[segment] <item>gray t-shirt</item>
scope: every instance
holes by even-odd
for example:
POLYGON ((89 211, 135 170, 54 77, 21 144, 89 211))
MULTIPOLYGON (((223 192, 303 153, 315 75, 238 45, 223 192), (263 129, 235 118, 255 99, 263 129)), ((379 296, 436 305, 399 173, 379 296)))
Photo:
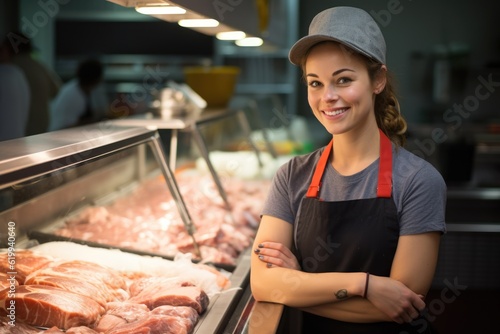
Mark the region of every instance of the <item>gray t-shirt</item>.
MULTIPOLYGON (((393 185, 392 196, 397 208, 400 227, 400 235, 408 235, 434 231, 446 232, 445 217, 446 193, 446 185, 440 173, 428 162, 401 147, 397 148, 393 147, 393 185)), ((304 198, 312 178, 317 163, 324 147, 309 154, 295 157, 280 167, 273 179, 272 185, 263 209, 262 214, 278 218, 293 224, 299 209, 300 202, 304 198)), ((325 201, 341 201, 359 199, 375 198, 378 178, 379 158, 365 169, 353 175, 346 176, 340 175, 329 163, 323 174, 320 198, 325 201)))

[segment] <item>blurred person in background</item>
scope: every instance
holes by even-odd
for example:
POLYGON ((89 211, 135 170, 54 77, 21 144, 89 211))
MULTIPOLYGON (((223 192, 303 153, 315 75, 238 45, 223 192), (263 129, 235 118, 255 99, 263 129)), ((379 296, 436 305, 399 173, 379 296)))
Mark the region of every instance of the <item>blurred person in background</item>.
POLYGON ((99 121, 105 117, 108 107, 102 84, 103 74, 103 67, 100 61, 95 59, 88 59, 81 62, 78 66, 75 78, 65 83, 54 100, 51 107, 49 131, 83 125, 99 121))
POLYGON ((28 118, 30 103, 30 88, 27 80, 22 70, 11 62, 12 56, 11 50, 5 40, 0 46, 0 141, 18 138, 25 136, 25 130, 28 118))
POLYGON ((31 93, 29 115, 26 127, 25 136, 34 135, 48 131, 49 119, 49 108, 50 102, 57 94, 62 83, 62 81, 56 73, 32 56, 34 50, 30 39, 21 33, 11 32, 7 34, 5 42, 9 47, 13 55, 12 62, 22 70, 28 81, 31 93))

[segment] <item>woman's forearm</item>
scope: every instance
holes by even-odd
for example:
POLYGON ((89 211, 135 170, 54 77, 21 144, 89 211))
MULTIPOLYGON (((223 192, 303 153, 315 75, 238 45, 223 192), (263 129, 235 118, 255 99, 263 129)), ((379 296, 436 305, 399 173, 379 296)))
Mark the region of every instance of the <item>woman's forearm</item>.
MULTIPOLYGON (((291 269, 275 267, 276 268, 262 268, 252 271, 251 287, 255 300, 280 303, 293 307, 306 307, 328 303, 332 303, 345 300, 351 297, 363 295, 364 290, 364 286, 366 274, 362 273, 307 273, 291 269)), ((258 266, 264 266, 264 263, 258 263, 254 268, 258 266)))
POLYGON ((324 317, 346 322, 365 323, 369 322, 392 321, 387 315, 378 309, 368 300, 359 297, 355 297, 340 303, 330 303, 302 308, 303 311, 324 317))

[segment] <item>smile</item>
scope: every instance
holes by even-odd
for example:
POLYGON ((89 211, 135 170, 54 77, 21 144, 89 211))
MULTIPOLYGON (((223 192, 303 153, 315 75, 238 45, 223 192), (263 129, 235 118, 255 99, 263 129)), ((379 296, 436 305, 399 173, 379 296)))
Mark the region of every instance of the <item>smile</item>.
POLYGON ((341 108, 343 109, 339 109, 334 111, 324 111, 324 113, 328 116, 335 116, 343 113, 347 111, 349 109, 347 108, 341 108))

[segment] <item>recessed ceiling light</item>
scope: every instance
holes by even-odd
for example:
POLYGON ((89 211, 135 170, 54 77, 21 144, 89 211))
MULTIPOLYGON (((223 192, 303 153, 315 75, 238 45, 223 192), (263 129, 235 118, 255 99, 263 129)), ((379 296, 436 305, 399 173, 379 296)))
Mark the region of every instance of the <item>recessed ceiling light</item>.
POLYGON ((261 38, 255 37, 248 37, 235 41, 236 45, 244 47, 255 47, 260 46, 263 44, 263 40, 261 38))
POLYGON ((183 27, 189 27, 187 28, 196 27, 200 27, 198 28, 205 27, 216 27, 220 24, 217 20, 211 19, 183 19, 178 22, 179 25, 183 27))
POLYGON ((148 15, 164 15, 185 14, 186 10, 180 7, 167 5, 158 5, 150 6, 144 5, 146 6, 137 6, 136 9, 137 12, 148 15))
POLYGON ((216 34, 216 38, 220 40, 238 40, 242 39, 246 37, 246 34, 242 31, 228 31, 224 32, 220 32, 216 34))

